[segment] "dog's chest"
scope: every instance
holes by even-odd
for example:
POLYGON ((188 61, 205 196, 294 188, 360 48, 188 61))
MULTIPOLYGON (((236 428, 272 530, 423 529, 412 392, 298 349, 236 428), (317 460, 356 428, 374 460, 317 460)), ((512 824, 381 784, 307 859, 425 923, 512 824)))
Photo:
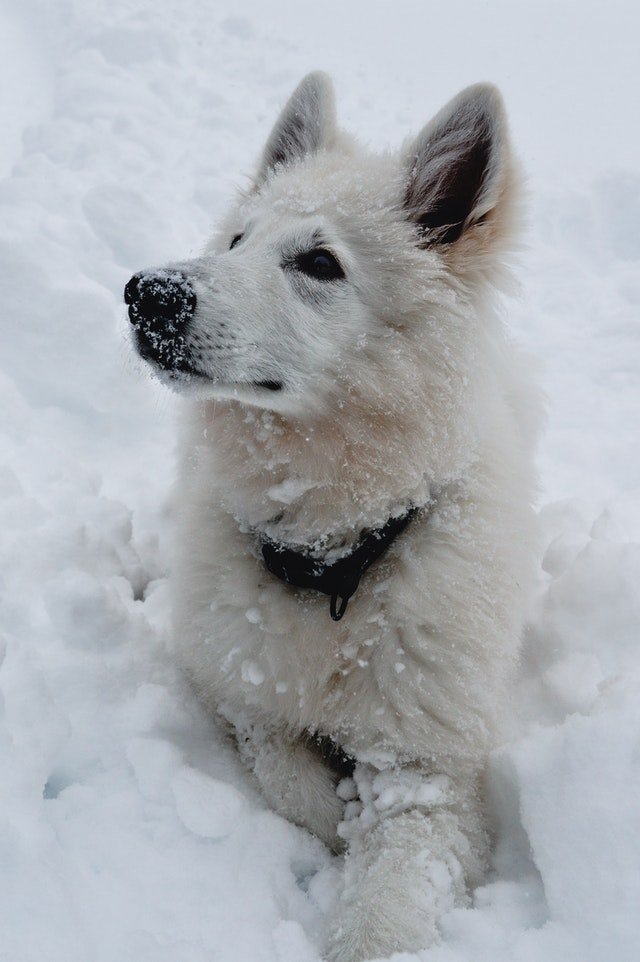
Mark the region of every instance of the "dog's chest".
POLYGON ((389 623, 389 593, 393 591, 393 562, 386 558, 365 574, 340 623, 331 620, 328 597, 310 589, 296 589, 277 580, 259 561, 246 559, 235 573, 244 586, 242 604, 231 606, 222 599, 204 612, 208 636, 216 649, 207 660, 208 669, 214 676, 215 698, 236 723, 248 722, 345 737, 357 726, 368 742, 384 731, 393 710, 386 694, 387 678, 395 691, 407 682, 400 667, 404 655, 397 628, 389 623))

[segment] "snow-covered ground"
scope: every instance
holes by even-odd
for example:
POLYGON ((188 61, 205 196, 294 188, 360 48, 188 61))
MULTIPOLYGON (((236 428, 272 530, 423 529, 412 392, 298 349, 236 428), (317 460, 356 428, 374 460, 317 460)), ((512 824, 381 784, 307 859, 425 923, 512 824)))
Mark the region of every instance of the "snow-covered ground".
POLYGON ((411 2, 247 0, 5 0, 0 9, 0 519, 0 960, 11 962, 316 962, 339 871, 321 844, 268 811, 231 751, 185 688, 166 652, 167 492, 172 479, 173 399, 143 376, 129 350, 120 290, 134 269, 198 252, 242 171, 249 170, 278 108, 304 72, 320 66, 336 77, 342 122, 377 147, 398 142, 467 82, 492 78, 504 90, 517 146, 530 178, 531 244, 522 257, 523 298, 512 307, 516 334, 542 361, 541 377, 549 398, 549 425, 540 453, 542 517, 546 548, 516 695, 517 732, 491 761, 489 783, 496 836, 494 871, 468 910, 454 911, 444 921, 442 945, 419 955, 421 962, 626 962, 640 959, 640 294, 640 139, 637 122, 639 10, 629 2, 411 2))

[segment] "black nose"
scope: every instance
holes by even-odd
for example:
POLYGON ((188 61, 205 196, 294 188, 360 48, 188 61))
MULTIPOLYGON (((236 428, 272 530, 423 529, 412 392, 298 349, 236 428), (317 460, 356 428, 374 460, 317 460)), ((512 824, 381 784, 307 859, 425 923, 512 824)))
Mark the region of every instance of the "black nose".
POLYGON ((141 356, 167 370, 184 369, 186 362, 185 334, 188 323, 195 310, 197 301, 195 291, 185 275, 178 271, 165 270, 147 273, 141 272, 130 279, 124 290, 124 299, 128 307, 129 317, 135 333, 136 345, 141 356))

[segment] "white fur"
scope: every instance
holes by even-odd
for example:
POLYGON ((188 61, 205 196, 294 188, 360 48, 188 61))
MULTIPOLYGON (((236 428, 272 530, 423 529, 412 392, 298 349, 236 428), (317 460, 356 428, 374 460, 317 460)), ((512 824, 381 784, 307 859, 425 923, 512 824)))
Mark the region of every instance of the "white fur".
POLYGON ((179 265, 194 284, 198 302, 187 342, 200 376, 177 386, 187 395, 182 426, 177 557, 173 574, 176 650, 203 699, 230 724, 271 805, 339 850, 346 843, 345 889, 326 952, 333 962, 348 962, 426 946, 436 938, 438 919, 481 878, 486 858, 480 779, 487 751, 494 743, 518 646, 523 610, 533 570, 532 453, 539 404, 525 365, 507 336, 495 300, 507 277, 502 260, 512 241, 516 182, 500 99, 486 84, 463 92, 400 155, 371 156, 335 128, 330 85, 317 73, 303 81, 277 123, 261 161, 254 189, 240 199, 205 256, 179 265), (319 554, 338 553, 412 503, 422 507, 416 519, 364 576, 342 622, 330 621, 327 596, 286 586, 267 572, 258 551, 260 534, 319 554), (449 187, 448 172, 479 135, 491 140, 482 183, 455 242, 422 244, 415 225, 449 187), (317 231, 345 268, 345 282, 313 282, 282 266, 287 251, 307 248, 317 231), (312 746, 313 733, 328 735, 356 760, 357 801, 344 802, 349 786, 336 793, 336 778, 312 746), (286 387, 275 393, 250 383, 280 379, 286 387), (229 251, 232 237, 245 237, 229 251))

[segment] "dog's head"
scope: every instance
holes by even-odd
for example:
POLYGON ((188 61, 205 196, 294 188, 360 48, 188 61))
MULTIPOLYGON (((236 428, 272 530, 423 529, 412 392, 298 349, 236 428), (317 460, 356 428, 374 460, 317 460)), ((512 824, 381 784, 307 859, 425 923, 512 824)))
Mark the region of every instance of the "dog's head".
POLYGON ((134 275, 124 290, 138 353, 176 390, 199 398, 226 398, 288 414, 309 412, 344 403, 355 393, 374 394, 382 370, 387 391, 401 388, 394 380, 394 366, 403 380, 402 392, 412 391, 412 375, 424 377, 426 356, 441 380, 446 375, 452 339, 459 341, 474 316, 469 304, 499 259, 495 257, 509 232, 513 175, 501 97, 489 84, 469 87, 448 104, 399 155, 371 156, 336 128, 332 86, 325 74, 313 73, 302 81, 283 110, 267 142, 252 188, 239 200, 203 256, 134 275))

